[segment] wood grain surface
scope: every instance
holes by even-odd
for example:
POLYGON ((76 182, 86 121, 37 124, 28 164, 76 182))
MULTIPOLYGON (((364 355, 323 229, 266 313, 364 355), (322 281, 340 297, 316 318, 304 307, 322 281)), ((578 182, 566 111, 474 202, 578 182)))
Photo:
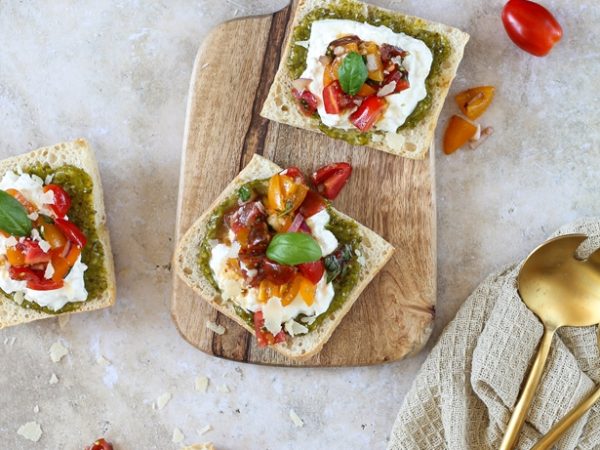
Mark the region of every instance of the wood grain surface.
POLYGON ((222 24, 211 32, 197 54, 190 87, 181 171, 176 235, 178 239, 203 212, 256 152, 283 166, 296 165, 308 172, 331 161, 349 161, 354 167, 353 177, 335 202, 336 207, 377 232, 394 245, 396 254, 367 288, 337 329, 320 354, 304 362, 291 361, 272 350, 258 348, 252 335, 211 307, 174 275, 171 315, 182 336, 190 343, 206 353, 232 360, 270 365, 333 366, 369 365, 400 359, 421 349, 429 337, 435 313, 436 285, 434 170, 432 156, 422 161, 409 160, 362 147, 357 147, 317 134, 268 121, 260 117, 259 113, 279 64, 283 44, 291 22, 294 4, 270 16, 237 20, 222 24), (227 331, 222 337, 205 328, 208 320, 223 325, 227 331))

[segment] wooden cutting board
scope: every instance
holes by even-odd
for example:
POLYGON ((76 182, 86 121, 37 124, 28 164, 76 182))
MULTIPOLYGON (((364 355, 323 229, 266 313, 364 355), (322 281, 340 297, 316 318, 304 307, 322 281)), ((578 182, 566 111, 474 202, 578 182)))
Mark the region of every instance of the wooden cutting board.
POLYGON ((178 239, 257 152, 283 167, 295 165, 309 173, 319 166, 335 161, 349 161, 354 167, 352 178, 335 202, 336 207, 377 232, 394 245, 397 250, 392 259, 366 289, 342 322, 320 354, 302 363, 293 362, 272 350, 258 348, 252 335, 212 308, 174 275, 171 315, 182 336, 190 343, 206 353, 237 361, 272 365, 335 366, 368 365, 397 360, 420 350, 429 337, 435 313, 436 289, 436 246, 433 154, 423 161, 410 160, 362 147, 357 147, 314 133, 267 121, 258 116, 280 61, 284 41, 292 20, 295 3, 273 15, 227 22, 212 30, 197 54, 190 86, 181 168, 176 235, 178 239), (220 337, 206 328, 207 320, 223 325, 227 331, 220 337))

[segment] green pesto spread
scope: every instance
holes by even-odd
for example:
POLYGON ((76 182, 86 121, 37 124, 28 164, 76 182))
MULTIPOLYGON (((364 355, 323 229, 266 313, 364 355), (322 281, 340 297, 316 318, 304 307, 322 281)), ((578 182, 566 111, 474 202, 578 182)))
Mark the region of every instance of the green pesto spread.
MULTIPOLYGON (((104 249, 98 235, 95 223, 95 214, 93 196, 93 182, 90 176, 83 170, 71 165, 67 165, 52 169, 48 164, 38 164, 23 170, 27 174, 39 176, 44 181, 49 174, 53 176, 52 183, 61 186, 71 197, 72 203, 68 213, 69 220, 79 227, 88 240, 82 251, 81 260, 88 267, 84 274, 84 282, 88 294, 87 301, 99 298, 107 288, 107 276, 104 262, 105 258, 104 249)), ((55 314, 73 311, 79 309, 84 302, 73 302, 65 304, 60 310, 55 311, 47 307, 43 307, 34 302, 23 300, 20 306, 51 314, 55 314)), ((14 294, 9 295, 14 301, 14 294)))
MULTIPOLYGON (((353 252, 352 260, 348 264, 342 276, 337 277, 333 282, 334 292, 334 297, 327 311, 317 317, 311 325, 303 324, 312 332, 327 316, 340 308, 347 299, 349 294, 357 283, 361 269, 356 251, 360 249, 361 239, 357 224, 353 221, 344 218, 336 212, 332 207, 328 206, 327 210, 330 216, 330 221, 326 228, 330 230, 336 237, 340 245, 348 244, 352 246, 353 252)), ((205 277, 215 289, 219 289, 209 265, 212 247, 210 241, 218 238, 223 226, 224 214, 239 203, 237 193, 228 198, 215 209, 208 220, 205 235, 200 245, 198 257, 198 262, 205 277)), ((256 195, 266 195, 268 187, 268 179, 250 181, 242 186, 248 186, 256 195)), ((250 326, 254 327, 253 313, 245 310, 233 302, 235 312, 250 326)), ((303 318, 302 314, 298 319, 303 318)))
MULTIPOLYGON (((398 33, 403 33, 424 42, 431 51, 433 58, 431 69, 426 81, 427 96, 419 102, 403 124, 399 127, 397 131, 407 128, 414 128, 428 113, 431 108, 437 75, 441 72, 442 65, 449 55, 451 50, 450 44, 443 35, 424 29, 425 22, 419 19, 408 17, 399 17, 395 13, 379 9, 370 5, 366 5, 350 0, 340 0, 323 8, 316 8, 303 17, 293 31, 292 36, 292 48, 287 63, 292 79, 298 79, 306 68, 307 48, 293 44, 298 41, 306 41, 310 39, 311 24, 315 21, 325 19, 344 19, 368 23, 375 26, 383 25, 398 33)), ((353 144, 362 145, 370 141, 370 137, 355 131, 330 128, 320 124, 319 128, 326 134, 335 138, 343 139, 353 144)))

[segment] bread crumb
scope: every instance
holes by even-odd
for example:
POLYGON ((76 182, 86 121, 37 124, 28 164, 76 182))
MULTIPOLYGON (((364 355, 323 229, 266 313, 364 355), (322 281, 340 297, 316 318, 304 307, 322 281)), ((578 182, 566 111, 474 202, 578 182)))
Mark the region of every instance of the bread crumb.
POLYGON ((51 378, 50 376, 49 384, 53 385, 58 383, 59 380, 56 374, 52 373, 51 378))
POLYGON ((230 393, 230 390, 227 384, 225 384, 217 386, 217 391, 221 393, 230 393))
POLYGON ((39 413, 39 405, 36 404, 33 409, 34 413, 39 413))
POLYGON ((17 433, 27 439, 33 442, 38 442, 42 435, 42 430, 39 424, 35 421, 31 421, 23 425, 18 429, 17 433))
POLYGON ((59 328, 63 330, 70 320, 70 315, 66 314, 65 314, 58 316, 58 320, 59 328))
POLYGON ((206 327, 210 330, 219 335, 223 335, 225 333, 226 329, 222 326, 210 321, 206 321, 206 327))
POLYGON ((296 413, 293 409, 290 409, 289 414, 290 419, 291 419, 295 426, 299 428, 304 426, 304 423, 296 413))
POLYGON ((175 427, 173 431, 172 442, 177 443, 183 442, 184 436, 180 429, 175 427))
POLYGON ((158 397, 154 405, 154 409, 159 410, 163 409, 171 399, 173 397, 172 396, 169 392, 165 392, 158 397))
POLYGON ((202 428, 198 430, 198 435, 201 436, 207 433, 212 430, 212 426, 209 424, 208 424, 202 428))
POLYGON ((68 350, 59 342, 56 342, 51 346, 50 351, 50 356, 51 360, 55 363, 58 363, 62 358, 68 354, 68 350))
POLYGON ((209 384, 209 380, 207 377, 203 376, 197 376, 195 380, 195 390, 202 393, 206 393, 209 384))
POLYGON ((101 355, 96 359, 97 364, 105 367, 111 365, 111 362, 102 355, 101 355))

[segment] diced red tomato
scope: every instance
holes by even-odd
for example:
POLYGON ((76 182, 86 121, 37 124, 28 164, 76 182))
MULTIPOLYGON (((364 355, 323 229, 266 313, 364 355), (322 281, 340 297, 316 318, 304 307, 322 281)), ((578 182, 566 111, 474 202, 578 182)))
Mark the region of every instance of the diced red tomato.
POLYGON ((382 44, 380 49, 382 62, 386 65, 390 62, 392 58, 398 56, 402 57, 402 58, 406 56, 407 52, 398 47, 387 44, 382 44))
POLYGON ((56 281, 53 279, 46 279, 42 276, 40 279, 34 280, 28 280, 27 287, 34 290, 44 291, 51 290, 60 289, 65 285, 63 280, 56 281))
POLYGON ((352 113, 349 117, 350 122, 361 131, 364 132, 368 131, 383 114, 387 105, 387 101, 383 98, 376 95, 371 95, 365 99, 355 112, 352 113))
POLYGON ((266 346, 285 341, 285 334, 282 329, 274 338, 272 333, 263 329, 264 325, 264 319, 262 311, 258 311, 254 313, 253 321, 254 319, 254 328, 257 341, 259 347, 266 347, 266 346))
POLYGON ((307 192, 306 198, 300 207, 299 212, 306 218, 310 217, 315 214, 324 209, 325 209, 325 202, 322 196, 312 190, 307 192))
POLYGON ((44 192, 52 191, 54 195, 54 203, 49 205, 52 209, 59 218, 63 218, 67 213, 70 208, 72 202, 70 197, 68 193, 60 186, 55 184, 50 184, 43 187, 44 192))
POLYGON ((396 84, 393 93, 397 93, 407 89, 411 86, 408 80, 404 78, 402 72, 395 70, 386 76, 383 84, 385 85, 395 80, 396 84))
POLYGON ((37 242, 30 239, 26 239, 22 242, 17 243, 16 247, 24 256, 24 264, 30 265, 49 262, 51 257, 49 253, 47 253, 42 250, 37 242))
POLYGON ((113 448, 112 444, 108 442, 103 438, 96 440, 92 445, 85 448, 85 450, 113 450, 113 448))
POLYGON ((314 262, 299 264, 301 265, 296 266, 304 278, 308 279, 312 284, 316 285, 321 279, 325 271, 325 267, 322 260, 319 260, 314 262))
POLYGON ((281 343, 286 341, 286 334, 284 330, 281 330, 278 334, 274 336, 274 343, 281 343))
POLYGON ((297 167, 290 167, 281 172, 281 175, 284 175, 289 177, 293 179, 295 183, 300 184, 306 184, 306 180, 304 175, 301 170, 297 167))
POLYGON ((73 243, 77 245, 82 248, 87 244, 87 239, 83 233, 74 223, 60 218, 55 219, 55 224, 60 230, 64 235, 68 239, 73 243))
POLYGON ((337 163, 333 163, 320 168, 312 176, 314 184, 317 186, 319 193, 329 200, 335 199, 348 180, 352 172, 352 166, 346 162, 339 162, 337 163))
POLYGON ((312 116, 316 112, 318 105, 318 100, 309 90, 305 90, 301 92, 293 87, 292 93, 300 110, 304 115, 308 116, 312 116))
POLYGON ((354 106, 354 103, 352 97, 345 93, 342 89, 338 80, 335 80, 323 89, 323 99, 325 111, 329 114, 339 114, 349 107, 354 106))
POLYGON ((270 260, 265 257, 265 258, 258 270, 258 276, 277 284, 285 284, 291 282, 297 272, 296 267, 279 264, 270 260))
POLYGON ((34 290, 52 290, 61 288, 64 284, 61 279, 58 283, 52 279, 48 280, 44 278, 44 274, 41 270, 36 270, 26 267, 11 267, 9 269, 9 275, 11 279, 18 280, 27 280, 27 287, 34 290))

